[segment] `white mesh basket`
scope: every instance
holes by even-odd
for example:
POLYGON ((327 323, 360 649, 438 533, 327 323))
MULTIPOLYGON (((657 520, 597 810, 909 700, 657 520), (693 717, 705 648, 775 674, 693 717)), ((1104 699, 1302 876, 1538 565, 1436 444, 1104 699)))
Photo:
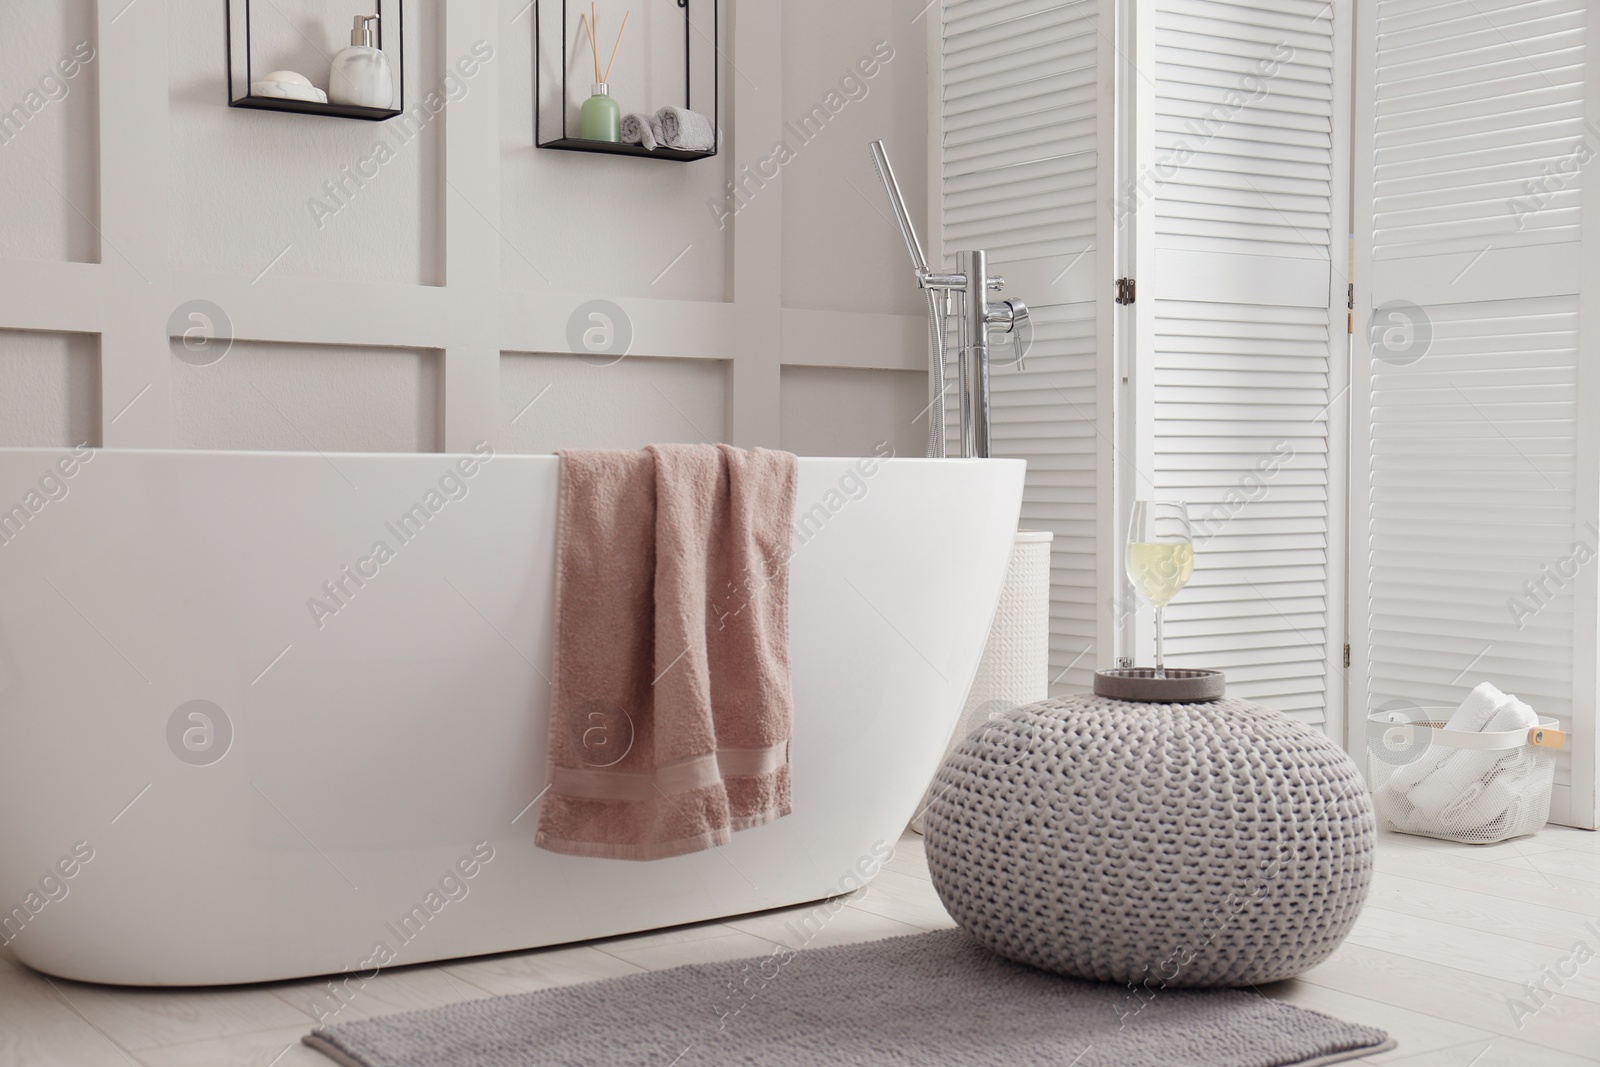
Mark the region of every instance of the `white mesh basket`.
POLYGON ((1547 822, 1553 779, 1553 752, 1566 744, 1557 720, 1541 718, 1537 728, 1482 733, 1446 730, 1439 722, 1408 722, 1391 712, 1378 711, 1369 717, 1367 734, 1373 801, 1381 829, 1459 842, 1486 844, 1534 833, 1547 822))

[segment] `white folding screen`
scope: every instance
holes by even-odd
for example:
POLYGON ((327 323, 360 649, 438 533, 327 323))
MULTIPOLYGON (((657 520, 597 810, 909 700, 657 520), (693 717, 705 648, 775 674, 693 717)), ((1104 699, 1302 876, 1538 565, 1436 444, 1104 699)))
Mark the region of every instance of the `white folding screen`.
POLYGON ((934 40, 933 246, 945 263, 959 247, 987 247, 1013 293, 1036 305, 1040 332, 1024 371, 995 370, 995 452, 1031 461, 1024 524, 1055 530, 1052 654, 1059 690, 1086 688, 1091 670, 1123 655, 1149 662, 1149 608, 1134 605, 1120 572, 1127 505, 1137 496, 1187 499, 1197 526, 1197 574, 1168 612, 1169 662, 1227 670, 1230 691, 1318 725, 1359 752, 1366 713, 1394 700, 1442 711, 1487 677, 1573 728, 1573 747, 1558 761, 1555 819, 1595 826, 1597 620, 1600 598, 1600 387, 1578 354, 1600 349, 1600 255, 1581 256, 1581 236, 1600 231, 1600 198, 1582 195, 1589 163, 1600 154, 1600 68, 1585 44, 1589 4, 1572 0, 942 0, 934 40), (1113 306, 1114 280, 1128 274, 1137 286, 1131 307, 1113 306), (1344 302, 1354 280, 1354 363, 1344 302), (1355 271, 1348 271, 1347 221, 1353 218, 1355 271))
POLYGON ((992 271, 1006 278, 1006 292, 1029 303, 1036 329, 1020 369, 1009 345, 997 346, 993 383, 993 454, 1029 460, 1021 526, 1052 531, 1051 692, 1087 690, 1095 668, 1112 660, 1109 566, 1112 374, 1098 354, 1110 351, 1111 303, 1106 298, 1114 280, 1109 220, 1102 206, 1110 196, 1113 160, 1112 73, 1113 0, 942 0, 933 35, 935 89, 930 137, 934 260, 952 268, 957 250, 987 249, 992 271))
POLYGON ((1600 477, 1600 414, 1593 371, 1579 358, 1587 339, 1592 369, 1597 335, 1597 257, 1581 245, 1600 236, 1588 164, 1600 152, 1593 14, 1585 0, 1380 0, 1365 5, 1357 40, 1357 264, 1352 619, 1354 713, 1395 705, 1446 714, 1477 681, 1490 680, 1573 729, 1573 749, 1558 757, 1553 819, 1593 827, 1595 820, 1596 498, 1600 477))
MULTIPOLYGON (((1223 669, 1232 695, 1262 703, 1340 736, 1343 714, 1344 463, 1348 358, 1346 311, 1350 4, 1343 0, 1158 0, 1133 6, 1131 171, 1119 189, 1117 215, 1131 227, 1135 303, 1123 313, 1130 343, 1123 353, 1131 384, 1122 431, 1124 498, 1184 499, 1189 506, 1197 546, 1194 578, 1166 610, 1168 665, 1223 669)), ((1150 662, 1149 608, 1141 605, 1129 617, 1128 653, 1138 663, 1150 662)))

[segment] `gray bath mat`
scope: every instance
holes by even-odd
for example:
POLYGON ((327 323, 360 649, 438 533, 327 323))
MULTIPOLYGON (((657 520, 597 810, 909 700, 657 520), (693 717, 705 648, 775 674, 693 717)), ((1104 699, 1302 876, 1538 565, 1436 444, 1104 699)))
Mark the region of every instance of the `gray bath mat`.
POLYGON ((552 1067, 763 1065, 790 1067, 815 1064, 905 1067, 1027 1067, 1049 1065, 1080 1067, 1281 1067, 1329 1064, 1394 1047, 1385 1033, 1236 990, 1171 990, 1137 993, 1127 987, 1066 979, 997 957, 958 929, 873 942, 671 969, 319 1028, 304 1041, 346 1067, 552 1067))

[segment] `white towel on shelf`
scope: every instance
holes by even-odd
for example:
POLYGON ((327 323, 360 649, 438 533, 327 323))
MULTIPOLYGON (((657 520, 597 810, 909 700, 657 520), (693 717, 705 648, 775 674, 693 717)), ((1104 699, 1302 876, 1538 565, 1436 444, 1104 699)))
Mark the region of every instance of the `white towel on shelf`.
POLYGON ((640 144, 648 150, 654 151, 663 140, 661 125, 658 117, 641 113, 629 113, 622 121, 620 132, 621 140, 625 143, 640 144))
POLYGON ((659 122, 662 143, 671 148, 686 151, 709 151, 715 148, 717 143, 717 131, 709 117, 683 108, 668 106, 660 109, 655 116, 659 122))

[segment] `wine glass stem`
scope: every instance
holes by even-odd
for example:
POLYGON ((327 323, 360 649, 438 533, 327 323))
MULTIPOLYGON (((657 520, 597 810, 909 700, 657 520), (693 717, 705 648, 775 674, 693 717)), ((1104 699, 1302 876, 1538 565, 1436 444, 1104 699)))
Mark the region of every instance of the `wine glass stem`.
POLYGON ((1163 638, 1163 617, 1164 605, 1157 605, 1154 612, 1155 622, 1155 678, 1165 678, 1163 638))

